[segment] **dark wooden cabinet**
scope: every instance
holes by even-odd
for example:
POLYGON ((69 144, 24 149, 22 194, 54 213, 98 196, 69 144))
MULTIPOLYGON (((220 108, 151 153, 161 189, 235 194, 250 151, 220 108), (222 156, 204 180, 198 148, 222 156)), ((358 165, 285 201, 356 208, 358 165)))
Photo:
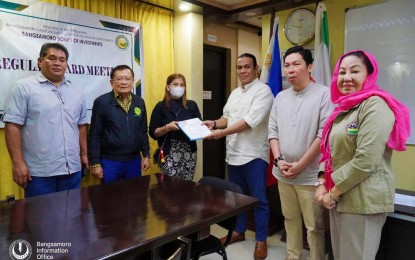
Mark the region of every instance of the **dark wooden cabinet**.
MULTIPOLYGON (((375 260, 402 260, 415 259, 415 209, 414 207, 398 205, 395 204, 395 212, 389 214, 382 230, 382 236, 378 252, 375 260)), ((397 193, 407 195, 415 196, 415 192, 411 191, 397 190, 397 193)))
POLYGON ((406 216, 398 213, 391 213, 388 217, 382 231, 382 236, 380 246, 375 260, 402 260, 415 259, 415 217, 406 216))

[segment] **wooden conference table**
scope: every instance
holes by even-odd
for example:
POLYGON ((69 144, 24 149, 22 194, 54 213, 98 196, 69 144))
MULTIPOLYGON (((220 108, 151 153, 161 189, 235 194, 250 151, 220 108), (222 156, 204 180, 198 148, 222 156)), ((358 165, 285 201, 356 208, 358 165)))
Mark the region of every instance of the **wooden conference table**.
POLYGON ((32 259, 47 259, 51 256, 55 259, 98 259, 117 258, 122 259, 155 249, 179 237, 208 229, 213 224, 250 209, 258 202, 255 198, 222 190, 217 190, 208 186, 157 174, 105 185, 98 185, 19 200, 12 204, 4 203, 0 204, 0 256, 8 256, 10 245, 17 240, 21 239, 30 243, 32 250, 32 259))

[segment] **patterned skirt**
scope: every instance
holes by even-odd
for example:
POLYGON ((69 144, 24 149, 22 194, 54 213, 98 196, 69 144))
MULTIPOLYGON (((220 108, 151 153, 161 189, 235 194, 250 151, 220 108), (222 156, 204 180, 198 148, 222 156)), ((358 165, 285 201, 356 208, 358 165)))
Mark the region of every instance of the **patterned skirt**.
POLYGON ((161 164, 161 169, 164 174, 171 176, 180 178, 186 180, 193 180, 194 175, 196 166, 197 152, 192 152, 189 142, 171 139, 171 146, 170 153, 165 156, 165 162, 161 164))

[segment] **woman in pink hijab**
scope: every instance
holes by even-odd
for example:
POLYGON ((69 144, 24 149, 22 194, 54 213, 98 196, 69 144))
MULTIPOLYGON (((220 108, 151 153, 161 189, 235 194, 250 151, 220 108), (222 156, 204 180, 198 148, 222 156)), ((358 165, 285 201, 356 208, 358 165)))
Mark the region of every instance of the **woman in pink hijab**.
POLYGON ((376 83, 378 75, 378 65, 372 54, 359 50, 345 53, 337 62, 330 87, 332 102, 338 105, 327 121, 324 129, 321 143, 322 159, 324 166, 324 174, 319 174, 319 182, 325 184, 317 187, 315 197, 316 202, 329 209, 331 238, 334 256, 335 260, 364 259, 375 259, 381 236, 381 231, 388 213, 394 211, 394 203, 395 185, 391 164, 392 150, 404 151, 406 142, 410 134, 409 111, 405 106, 388 93, 379 89, 376 83))

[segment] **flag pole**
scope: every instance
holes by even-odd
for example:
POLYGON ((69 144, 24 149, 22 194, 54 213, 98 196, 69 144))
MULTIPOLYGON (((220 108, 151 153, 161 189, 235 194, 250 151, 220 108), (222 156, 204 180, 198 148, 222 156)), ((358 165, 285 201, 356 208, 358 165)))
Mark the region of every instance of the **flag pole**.
POLYGON ((271 40, 272 39, 274 22, 275 18, 275 8, 272 8, 271 17, 270 25, 269 38, 269 44, 271 40))

